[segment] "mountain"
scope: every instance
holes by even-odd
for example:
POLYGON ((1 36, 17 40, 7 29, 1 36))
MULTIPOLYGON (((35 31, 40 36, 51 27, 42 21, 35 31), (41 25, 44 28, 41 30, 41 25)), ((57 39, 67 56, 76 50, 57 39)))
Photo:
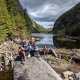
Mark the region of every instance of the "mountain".
POLYGON ((80 2, 71 9, 65 13, 57 19, 54 25, 53 32, 56 33, 64 35, 69 35, 75 37, 76 36, 80 36, 80 2))
POLYGON ((53 33, 53 28, 48 28, 48 33, 52 33, 51 34, 53 33))
POLYGON ((33 32, 33 30, 37 31, 36 30, 36 29, 39 30, 40 28, 41 27, 36 27, 36 25, 34 29, 34 25, 34 22, 33 24, 32 20, 29 15, 27 10, 25 8, 24 10, 22 6, 19 1, 20 0, 1 0, 0 3, 0 43, 6 41, 4 40, 11 38, 9 39, 17 37, 24 38, 28 36, 29 34, 33 32))
POLYGON ((33 31, 31 32, 36 33, 47 33, 49 30, 40 25, 34 21, 32 21, 33 23, 33 31))

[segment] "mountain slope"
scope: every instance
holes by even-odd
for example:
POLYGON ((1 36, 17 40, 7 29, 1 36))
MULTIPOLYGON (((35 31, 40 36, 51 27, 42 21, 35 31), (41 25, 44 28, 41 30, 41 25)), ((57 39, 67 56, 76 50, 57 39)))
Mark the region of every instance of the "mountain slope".
POLYGON ((80 34, 80 3, 77 4, 77 5, 68 11, 58 18, 59 19, 55 22, 53 30, 55 34, 56 33, 57 33, 65 35, 75 36, 79 36, 80 34))
POLYGON ((11 33, 11 28, 14 27, 14 30, 16 28, 15 25, 12 25, 12 20, 11 22, 10 16, 7 9, 7 5, 6 5, 4 0, 1 0, 0 5, 0 42, 4 41, 7 36, 7 33, 11 33))
POLYGON ((33 23, 33 31, 31 32, 36 33, 45 33, 49 32, 49 30, 40 25, 34 21, 32 21, 33 23))
POLYGON ((11 16, 11 18, 14 22, 16 26, 16 30, 18 35, 22 35, 23 36, 25 35, 26 32, 28 33, 28 32, 30 33, 29 31, 31 31, 31 29, 29 29, 30 28, 32 27, 32 23, 29 16, 28 15, 27 11, 23 9, 22 5, 20 3, 18 0, 6 0, 7 10, 8 10, 9 14, 11 16), (28 28, 28 27, 30 27, 28 28), (27 28, 28 28, 28 29, 27 28), (23 35, 22 34, 23 34, 23 35))
POLYGON ((32 25, 32 23, 29 16, 28 16, 26 11, 25 11, 21 5, 18 0, 1 0, 0 5, 0 43, 4 41, 5 41, 6 37, 7 38, 13 37, 11 38, 16 37, 26 37, 26 33, 27 34, 31 33, 28 31, 31 31, 32 25), (29 29, 28 27, 29 25, 29 29))
POLYGON ((26 9, 23 9, 22 5, 20 4, 19 0, 1 0, 0 5, 0 43, 4 42, 7 38, 10 39, 12 39, 16 37, 23 38, 25 38, 31 33, 35 30, 36 32, 36 30, 39 31, 40 27, 36 27, 37 26, 35 22, 34 21, 35 24, 35 29, 32 21, 32 20, 29 15, 26 9))

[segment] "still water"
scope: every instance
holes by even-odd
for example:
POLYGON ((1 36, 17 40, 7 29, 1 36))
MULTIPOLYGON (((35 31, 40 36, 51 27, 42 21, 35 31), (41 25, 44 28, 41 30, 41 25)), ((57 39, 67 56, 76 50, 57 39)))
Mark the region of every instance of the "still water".
POLYGON ((32 37, 33 36, 39 39, 39 42, 38 40, 36 44, 39 48, 43 48, 45 45, 47 48, 51 48, 54 47, 53 40, 53 34, 49 34, 41 33, 32 33, 32 37))

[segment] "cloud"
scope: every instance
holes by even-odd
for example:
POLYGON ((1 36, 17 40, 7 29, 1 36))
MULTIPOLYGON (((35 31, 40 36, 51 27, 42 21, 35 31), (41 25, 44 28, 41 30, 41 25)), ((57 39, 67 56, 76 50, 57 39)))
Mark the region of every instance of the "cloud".
POLYGON ((46 27, 50 26, 50 25, 54 24, 54 23, 57 19, 58 17, 71 8, 79 2, 80 2, 80 0, 20 0, 20 1, 24 8, 27 8, 28 12, 32 19, 36 21, 40 24, 46 27))

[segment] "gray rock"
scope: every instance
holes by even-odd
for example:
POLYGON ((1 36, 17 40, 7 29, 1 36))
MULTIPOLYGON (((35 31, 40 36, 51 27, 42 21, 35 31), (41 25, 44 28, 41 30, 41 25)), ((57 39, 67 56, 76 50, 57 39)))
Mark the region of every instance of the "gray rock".
POLYGON ((75 74, 77 79, 79 79, 80 80, 80 72, 79 72, 75 74))
POLYGON ((69 76, 70 76, 74 73, 70 71, 65 71, 64 73, 63 71, 64 78, 69 78, 69 76))
POLYGON ((49 66, 42 58, 38 59, 33 57, 34 58, 30 58, 26 60, 24 65, 23 65, 19 62, 15 62, 14 71, 14 80, 62 80, 62 78, 49 66))

